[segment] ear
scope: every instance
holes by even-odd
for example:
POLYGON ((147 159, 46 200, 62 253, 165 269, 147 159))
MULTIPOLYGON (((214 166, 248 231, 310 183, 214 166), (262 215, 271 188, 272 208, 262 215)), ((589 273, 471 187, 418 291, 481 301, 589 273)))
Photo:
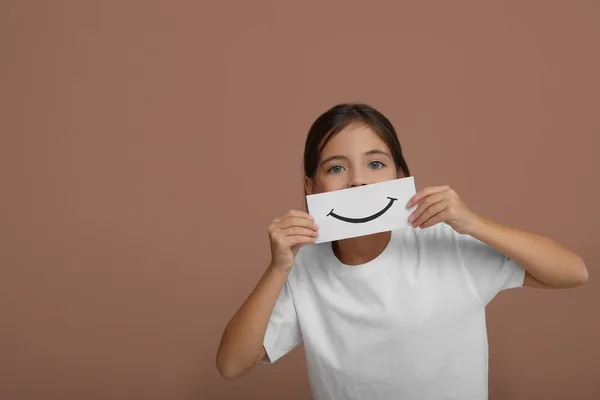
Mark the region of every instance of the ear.
POLYGON ((306 176, 304 176, 304 181, 305 193, 308 195, 314 194, 314 183, 312 179, 306 176))

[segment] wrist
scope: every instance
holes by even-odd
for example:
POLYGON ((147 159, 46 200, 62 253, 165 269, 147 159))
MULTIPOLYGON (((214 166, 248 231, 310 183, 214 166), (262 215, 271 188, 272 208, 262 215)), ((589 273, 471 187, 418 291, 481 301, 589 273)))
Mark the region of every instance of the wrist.
POLYGON ((268 267, 268 270, 273 272, 277 274, 282 274, 287 275, 291 270, 293 266, 294 265, 287 265, 271 261, 271 262, 268 267))
POLYGON ((474 215, 473 221, 471 225, 471 229, 470 230, 469 235, 473 237, 478 238, 479 234, 480 234, 481 230, 485 224, 485 220, 484 218, 477 215, 474 215))

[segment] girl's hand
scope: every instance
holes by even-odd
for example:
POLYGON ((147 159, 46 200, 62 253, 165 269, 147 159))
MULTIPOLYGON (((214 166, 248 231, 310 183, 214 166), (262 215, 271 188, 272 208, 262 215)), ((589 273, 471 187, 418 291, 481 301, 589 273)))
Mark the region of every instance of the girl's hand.
POLYGON ((408 209, 419 203, 417 208, 411 215, 409 219, 413 227, 427 228, 442 222, 447 224, 460 234, 471 234, 475 231, 479 218, 476 214, 469 210, 459 197, 457 193, 448 186, 442 186, 438 187, 428 187, 415 194, 407 204, 408 209))
POLYGON ((290 271, 294 264, 295 257, 300 247, 305 245, 314 243, 318 235, 317 231, 318 227, 314 222, 314 218, 310 215, 301 211, 291 210, 274 219, 268 229, 270 239, 272 258, 271 267, 280 268, 286 271, 290 271))

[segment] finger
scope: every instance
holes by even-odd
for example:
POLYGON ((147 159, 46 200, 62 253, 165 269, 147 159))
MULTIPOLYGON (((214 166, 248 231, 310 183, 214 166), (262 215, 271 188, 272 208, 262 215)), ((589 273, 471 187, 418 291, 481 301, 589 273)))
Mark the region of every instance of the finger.
POLYGON ((277 223, 283 220, 284 219, 291 217, 297 217, 306 218, 314 221, 314 217, 307 213, 302 211, 294 210, 290 210, 275 218, 272 222, 273 223, 277 223))
POLYGON ((294 226, 294 227, 287 228, 285 229, 281 229, 280 231, 284 237, 299 236, 308 236, 315 237, 319 234, 314 230, 302 227, 298 227, 294 226))
POLYGON ((311 244, 315 242, 317 238, 316 237, 300 236, 292 236, 287 239, 288 240, 287 244, 291 247, 299 245, 302 245, 311 244))
POLYGON ((443 222, 443 212, 440 213, 434 216, 419 227, 422 229, 424 229, 435 225, 441 222, 443 222))
POLYGON ((444 192, 440 193, 434 194, 424 199, 419 205, 415 211, 409 216, 409 221, 413 222, 417 220, 430 206, 444 200, 445 196, 444 192))
POLYGON ((428 207, 426 211, 417 219, 413 223, 413 227, 420 226, 425 223, 433 217, 436 216, 446 209, 447 205, 445 201, 441 201, 428 207))
POLYGON ((290 217, 283 220, 276 224, 279 229, 283 229, 288 228, 294 226, 298 226, 305 227, 311 229, 316 229, 316 223, 312 220, 306 218, 296 217, 290 217))
POLYGON ((296 235, 292 236, 290 236, 286 237, 286 241, 292 246, 299 243, 310 243, 314 242, 317 238, 317 236, 296 235))
POLYGON ((283 220, 277 223, 272 224, 268 228, 268 233, 271 235, 279 231, 294 227, 301 227, 317 231, 319 226, 315 223, 307 219, 296 217, 292 217, 283 220))
POLYGON ((422 190, 413 196, 408 202, 406 206, 408 208, 410 208, 421 201, 421 200, 430 195, 450 190, 450 186, 437 186, 435 187, 428 187, 422 190))
POLYGON ((442 209, 447 207, 447 202, 445 201, 445 197, 443 193, 440 193, 429 197, 422 202, 415 211, 411 217, 413 221, 413 226, 419 226, 426 221, 432 216, 440 212, 442 209))

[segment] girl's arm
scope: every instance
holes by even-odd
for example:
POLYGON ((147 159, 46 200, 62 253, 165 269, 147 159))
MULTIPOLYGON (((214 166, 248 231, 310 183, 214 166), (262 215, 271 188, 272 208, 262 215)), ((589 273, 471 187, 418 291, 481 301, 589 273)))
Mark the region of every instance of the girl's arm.
POLYGON ((222 376, 229 380, 238 378, 254 367, 265 355, 265 350, 263 346, 263 342, 271 314, 280 293, 285 283, 289 271, 271 266, 266 271, 250 295, 240 308, 231 319, 224 332, 221 340, 216 359, 217 367, 222 376))
POLYGON ((295 257, 300 247, 315 242, 317 235, 317 227, 312 216, 304 212, 291 210, 273 220, 268 229, 271 245, 271 263, 250 295, 233 317, 227 326, 223 334, 216 358, 217 367, 224 379, 236 379, 254 367, 266 354, 263 344, 271 315, 284 286, 287 278, 295 263, 295 257))
POLYGON ((425 188, 414 196, 407 204, 407 208, 419 205, 409 218, 413 227, 426 228, 439 223, 447 223, 457 232, 461 234, 468 234, 494 248, 506 256, 512 259, 524 267, 526 271, 524 286, 550 288, 567 288, 580 285, 588 281, 588 273, 584 262, 578 255, 552 240, 541 235, 512 228, 476 215, 467 207, 454 190, 447 186, 425 188))
POLYGON ((551 239, 541 235, 510 227, 482 217, 478 217, 474 228, 470 235, 494 248, 524 267, 526 271, 524 286, 547 288, 568 288, 584 284, 588 279, 588 273, 584 261, 576 254, 551 239))

